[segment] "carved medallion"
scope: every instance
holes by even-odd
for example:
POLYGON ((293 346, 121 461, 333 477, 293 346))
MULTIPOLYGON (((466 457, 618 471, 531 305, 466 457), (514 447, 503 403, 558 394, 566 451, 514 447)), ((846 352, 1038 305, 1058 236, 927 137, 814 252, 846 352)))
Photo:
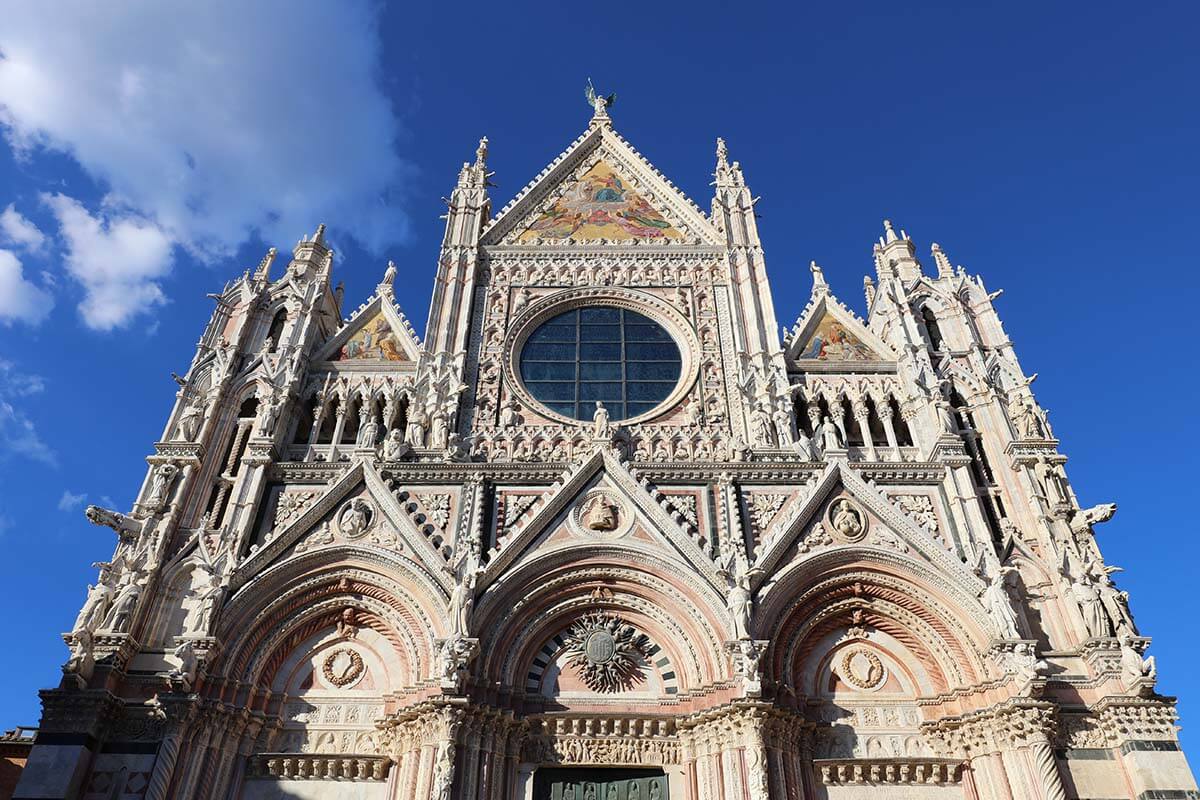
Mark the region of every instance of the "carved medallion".
POLYGON ((881 687, 886 677, 886 671, 880 659, 875 653, 868 649, 860 647, 852 647, 846 649, 839 660, 837 671, 842 680, 853 688, 864 691, 873 691, 881 687))
POLYGON ((835 537, 845 542, 857 542, 865 538, 867 531, 867 519, 863 511, 847 498, 843 497, 836 500, 831 504, 827 513, 828 527, 835 537))
POLYGON ((648 652, 648 639, 615 615, 596 612, 581 619, 566 634, 565 643, 570 664, 578 669, 586 685, 595 691, 611 693, 627 688, 646 679, 643 668, 648 652))
POLYGON ((340 648, 334 650, 327 655, 322 666, 322 674, 326 681, 331 685, 338 688, 344 688, 358 681, 363 675, 365 671, 365 665, 360 653, 347 648, 340 648))
POLYGON ((633 517, 624 501, 612 491, 601 488, 589 490, 572 509, 569 518, 572 528, 578 533, 593 537, 618 538, 628 533, 632 526, 633 517))
POLYGON ((360 497, 349 501, 343 506, 337 516, 337 524, 340 532, 345 538, 354 539, 366 535, 374 525, 377 517, 374 506, 369 500, 360 497))

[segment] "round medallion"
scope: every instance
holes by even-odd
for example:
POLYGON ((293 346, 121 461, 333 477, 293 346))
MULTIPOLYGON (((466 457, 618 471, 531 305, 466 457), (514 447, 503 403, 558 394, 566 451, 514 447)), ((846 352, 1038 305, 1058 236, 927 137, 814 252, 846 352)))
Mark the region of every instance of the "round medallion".
POLYGON ((589 635, 584 644, 584 652, 589 662, 593 664, 603 664, 612 660, 616 650, 616 639, 606 630, 597 630, 589 635))
POLYGON ((594 691, 610 693, 629 688, 645 680, 644 668, 649 657, 650 644, 646 636, 617 616, 604 612, 596 612, 581 618, 563 635, 568 662, 577 669, 585 684, 594 691))
POLYGON ((886 671, 880 658, 873 651, 860 647, 848 649, 844 651, 838 665, 838 672, 843 681, 855 689, 866 691, 876 690, 882 685, 886 677, 886 671))
POLYGON ((827 513, 827 523, 836 538, 844 542, 858 542, 865 538, 867 531, 867 518, 861 509, 847 498, 843 497, 834 501, 830 506, 827 513))
POLYGON ((347 648, 339 648, 330 652, 326 657, 322 665, 322 674, 325 680, 331 685, 338 688, 344 688, 358 681, 365 672, 365 665, 360 653, 347 648))
POLYGON ((610 490, 598 487, 586 492, 569 513, 569 522, 574 532, 591 537, 618 538, 629 532, 633 522, 633 517, 622 498, 610 490))
POLYGON ((338 528, 341 534, 347 538, 353 539, 361 537, 367 534, 373 526, 376 520, 376 512, 372 503, 367 499, 361 497, 350 500, 346 503, 336 517, 338 528))

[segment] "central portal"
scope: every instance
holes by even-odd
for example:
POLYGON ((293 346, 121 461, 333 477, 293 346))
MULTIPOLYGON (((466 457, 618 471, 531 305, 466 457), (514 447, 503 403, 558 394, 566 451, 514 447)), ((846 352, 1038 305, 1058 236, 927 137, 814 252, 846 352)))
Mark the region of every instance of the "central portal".
POLYGON ((534 777, 534 800, 668 800, 668 784, 666 776, 661 769, 640 768, 539 768, 534 777))

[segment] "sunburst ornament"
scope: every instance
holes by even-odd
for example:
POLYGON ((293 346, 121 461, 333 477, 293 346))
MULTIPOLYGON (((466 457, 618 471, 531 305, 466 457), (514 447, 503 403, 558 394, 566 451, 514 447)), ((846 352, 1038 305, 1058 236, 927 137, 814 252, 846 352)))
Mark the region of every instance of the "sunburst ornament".
POLYGON ((594 691, 610 693, 629 688, 645 679, 643 667, 648 656, 648 638, 618 617, 609 613, 597 612, 583 617, 572 626, 565 637, 569 663, 578 669, 586 685, 594 691))

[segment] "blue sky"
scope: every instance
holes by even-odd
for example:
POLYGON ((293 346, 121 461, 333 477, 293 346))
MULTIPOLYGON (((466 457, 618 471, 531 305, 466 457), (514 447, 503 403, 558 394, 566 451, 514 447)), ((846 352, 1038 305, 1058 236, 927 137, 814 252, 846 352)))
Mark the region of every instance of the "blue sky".
POLYGON ((275 244, 286 254, 301 235, 327 222, 351 308, 367 296, 390 257, 401 268, 400 304, 422 330, 441 233, 441 200, 482 134, 489 137, 499 208, 587 125, 584 80, 616 94, 615 127, 703 208, 708 208, 715 136, 724 136, 756 195, 779 321, 790 325, 808 299, 810 259, 820 261, 836 294, 862 312, 861 281, 884 216, 909 232, 924 255, 932 241, 1004 294, 999 311, 1071 460, 1068 471, 1084 504, 1116 501, 1121 511, 1098 535, 1159 658, 1161 692, 1180 695, 1186 744, 1200 712, 1200 690, 1186 678, 1195 659, 1197 527, 1189 510, 1196 464, 1195 318, 1184 293, 1194 291, 1199 59, 1192 35, 1200 20, 1195 4, 806 4, 768 15, 743 4, 543 5, 488 5, 265 2, 248 9, 229 0, 169 10, 154 2, 52 4, 14 0, 0 32, 0 538, 4 614, 0 632, 21 657, 0 660, 0 726, 37 723, 37 688, 55 685, 66 651, 58 636, 73 620, 96 562, 112 554, 113 536, 83 519, 85 502, 128 509, 177 388, 168 374, 185 372, 218 290, 275 244))

